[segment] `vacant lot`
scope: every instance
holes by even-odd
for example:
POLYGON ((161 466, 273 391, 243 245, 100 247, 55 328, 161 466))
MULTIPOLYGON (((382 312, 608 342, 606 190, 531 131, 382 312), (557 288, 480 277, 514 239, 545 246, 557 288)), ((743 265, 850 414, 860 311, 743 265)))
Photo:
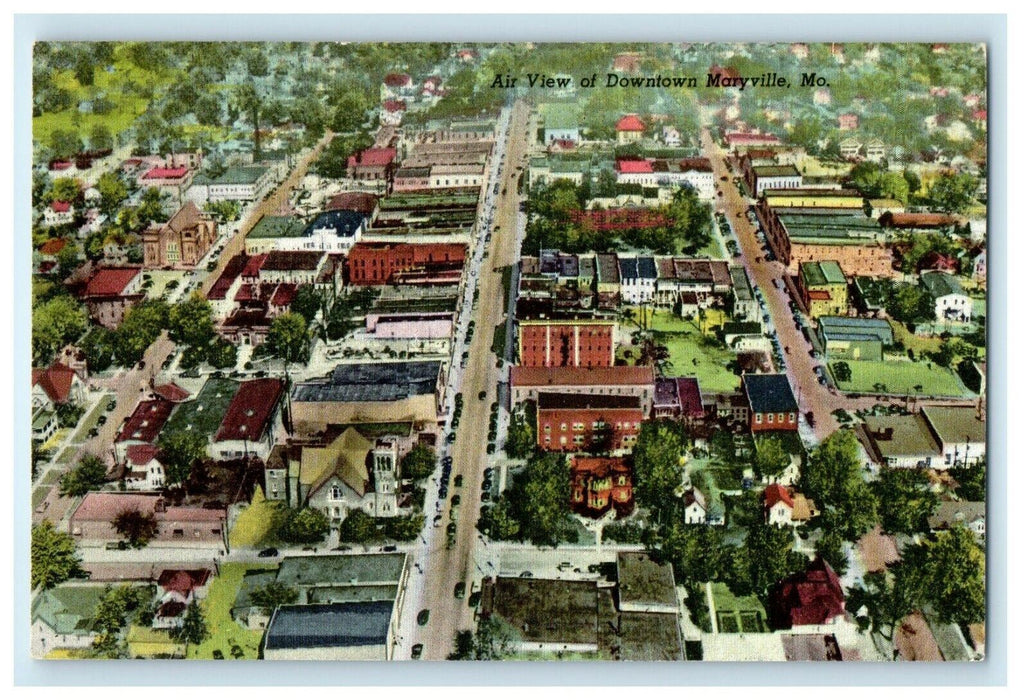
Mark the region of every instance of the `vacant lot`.
POLYGON ((882 362, 860 361, 848 361, 853 376, 849 382, 836 382, 841 391, 859 393, 880 393, 934 397, 968 397, 972 395, 952 370, 942 368, 930 362, 915 362, 893 361, 882 362))
POLYGON ((233 659, 232 648, 237 645, 242 652, 244 659, 256 659, 263 631, 251 631, 241 626, 231 618, 231 609, 245 573, 248 569, 273 568, 237 562, 222 563, 217 579, 211 583, 208 595, 201 604, 211 636, 201 645, 189 645, 187 658, 214 659, 213 650, 220 650, 225 659, 233 659))

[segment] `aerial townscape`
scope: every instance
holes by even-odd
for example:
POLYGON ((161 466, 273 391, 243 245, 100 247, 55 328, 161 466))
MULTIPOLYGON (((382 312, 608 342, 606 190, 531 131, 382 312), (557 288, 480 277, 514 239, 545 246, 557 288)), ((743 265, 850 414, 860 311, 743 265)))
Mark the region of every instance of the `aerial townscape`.
POLYGON ((966 661, 985 659, 987 55, 978 44, 482 44, 41 42, 33 58, 31 473, 31 652, 36 659, 966 661))

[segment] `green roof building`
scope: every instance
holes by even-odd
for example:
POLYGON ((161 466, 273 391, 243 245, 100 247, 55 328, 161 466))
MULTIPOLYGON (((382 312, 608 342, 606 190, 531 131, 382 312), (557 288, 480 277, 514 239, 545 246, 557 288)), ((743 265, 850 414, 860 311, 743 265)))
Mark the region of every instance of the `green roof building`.
POLYGON ((814 318, 831 315, 836 316, 846 313, 847 307, 847 280, 839 263, 833 260, 809 262, 800 264, 799 277, 801 291, 810 316, 814 318))

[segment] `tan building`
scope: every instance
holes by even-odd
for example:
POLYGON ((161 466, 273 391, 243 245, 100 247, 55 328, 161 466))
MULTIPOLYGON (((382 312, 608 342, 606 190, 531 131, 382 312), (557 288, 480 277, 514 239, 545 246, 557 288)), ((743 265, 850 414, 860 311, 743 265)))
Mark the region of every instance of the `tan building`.
POLYGON ((829 315, 834 316, 844 316, 847 310, 847 281, 839 263, 833 260, 807 262, 800 265, 800 287, 809 315, 813 318, 829 315))
POLYGON ((147 269, 170 267, 179 268, 195 266, 204 256, 217 238, 217 223, 202 213, 193 202, 187 202, 166 224, 152 227, 143 232, 142 237, 144 259, 143 266, 147 269))

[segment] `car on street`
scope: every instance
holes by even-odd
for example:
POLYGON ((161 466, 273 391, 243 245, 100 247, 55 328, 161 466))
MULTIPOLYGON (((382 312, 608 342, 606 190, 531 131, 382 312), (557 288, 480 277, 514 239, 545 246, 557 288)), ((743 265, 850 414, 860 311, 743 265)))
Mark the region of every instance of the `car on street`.
POLYGON ((533 575, 531 571, 522 571, 520 575, 521 578, 532 578, 533 575))
POLYGON ((428 622, 430 615, 429 609, 422 609, 417 616, 417 622, 419 626, 424 626, 428 622))
POLYGON ((397 546, 395 545, 387 545, 382 548, 383 553, 384 552, 396 552, 397 550, 397 546))
POLYGON ((265 558, 274 557, 278 556, 279 552, 276 548, 272 547, 271 548, 267 548, 260 551, 257 556, 261 558, 265 558))
POLYGON ((106 409, 108 411, 113 411, 116 406, 116 400, 112 400, 107 404, 106 409))
POLYGON ((454 590, 454 597, 458 599, 463 599, 465 595, 466 591, 466 583, 463 581, 456 583, 454 590))
POLYGON ((411 655, 412 660, 419 660, 423 652, 424 644, 419 643, 412 646, 411 655))
POLYGON ((487 391, 483 390, 479 392, 478 397, 479 400, 485 400, 486 396, 486 392, 487 391))
POLYGON ((457 475, 454 479, 454 487, 456 488, 460 488, 462 487, 463 479, 463 475, 457 475))
POLYGON ((456 433, 451 431, 447 436, 446 440, 448 441, 446 442, 451 444, 455 441, 456 437, 456 433))
POLYGON ((453 498, 451 500, 451 505, 454 506, 459 506, 461 501, 460 496, 459 494, 455 494, 453 498))

